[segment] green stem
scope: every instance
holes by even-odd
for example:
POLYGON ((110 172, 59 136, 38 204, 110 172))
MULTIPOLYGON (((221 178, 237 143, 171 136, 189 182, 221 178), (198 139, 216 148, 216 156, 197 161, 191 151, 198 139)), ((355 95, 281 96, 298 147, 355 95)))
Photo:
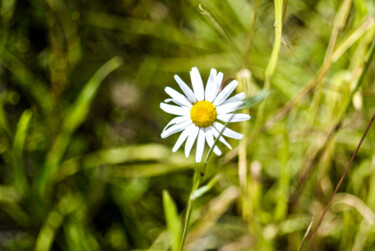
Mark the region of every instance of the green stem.
POLYGON ((205 170, 205 168, 207 164, 207 159, 206 159, 202 166, 202 168, 197 168, 195 169, 194 178, 192 189, 189 198, 185 218, 183 231, 180 243, 178 250, 181 251, 183 250, 184 245, 186 238, 193 209, 193 206, 195 199, 194 193, 199 187, 201 180, 204 175, 201 171, 201 170, 205 170))
POLYGON ((225 123, 223 128, 219 133, 218 137, 215 139, 214 143, 210 149, 209 150, 203 163, 200 168, 196 168, 195 170, 193 183, 192 190, 189 197, 184 224, 183 231, 181 239, 178 250, 181 251, 183 250, 184 245, 186 238, 193 208, 193 204, 196 197, 194 195, 196 191, 199 187, 201 181, 205 174, 206 169, 208 161, 213 151, 213 149, 216 145, 219 139, 222 135, 229 122, 233 119, 234 113, 229 120, 229 121, 225 123))

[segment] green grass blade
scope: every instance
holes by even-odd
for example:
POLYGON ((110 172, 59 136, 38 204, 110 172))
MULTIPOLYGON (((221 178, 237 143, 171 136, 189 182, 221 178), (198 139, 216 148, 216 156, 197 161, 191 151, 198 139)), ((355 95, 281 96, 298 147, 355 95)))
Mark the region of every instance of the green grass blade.
POLYGON ((217 175, 216 175, 205 185, 201 187, 195 191, 193 192, 192 196, 195 198, 197 198, 203 195, 213 188, 216 183, 218 182, 221 177, 221 175, 219 174, 217 175))
POLYGON ((36 241, 35 248, 36 251, 44 251, 51 250, 52 245, 55 239, 57 233, 61 226, 64 222, 64 217, 69 214, 75 211, 80 206, 82 206, 82 201, 79 200, 78 196, 73 197, 72 195, 68 194, 66 196, 62 197, 55 207, 55 208, 50 211, 44 222, 44 224, 40 230, 36 241))
POLYGON ((119 57, 114 57, 102 66, 85 85, 85 86, 68 112, 62 126, 61 132, 58 136, 51 150, 48 154, 45 166, 40 175, 37 185, 38 193, 40 194, 44 194, 48 183, 57 170, 59 164, 68 145, 72 134, 83 122, 85 120, 90 108, 91 104, 100 85, 107 75, 119 67, 122 63, 122 59, 119 57))
POLYGON ((28 129, 32 115, 31 111, 25 110, 21 116, 18 123, 13 144, 13 163, 14 181, 15 185, 19 190, 22 194, 27 188, 27 184, 26 175, 23 163, 23 150, 25 141, 27 134, 28 129))
POLYGON ((99 87, 102 82, 107 75, 119 67, 122 63, 122 59, 119 57, 114 57, 102 66, 93 76, 86 84, 84 88, 81 92, 73 105, 67 115, 67 117, 63 124, 63 130, 71 133, 84 121, 89 111, 91 103, 92 102, 99 87))
POLYGON ((172 250, 174 251, 178 249, 180 235, 181 233, 181 224, 176 205, 172 198, 169 194, 167 190, 163 190, 163 202, 165 217, 167 223, 167 227, 169 232, 171 236, 172 245, 172 250))

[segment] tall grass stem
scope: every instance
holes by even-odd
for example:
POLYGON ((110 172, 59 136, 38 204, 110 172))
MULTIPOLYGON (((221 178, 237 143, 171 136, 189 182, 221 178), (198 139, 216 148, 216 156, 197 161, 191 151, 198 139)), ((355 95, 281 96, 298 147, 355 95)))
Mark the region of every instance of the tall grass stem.
MULTIPOLYGON (((324 218, 324 217, 328 210, 335 196, 349 169, 349 168, 358 152, 360 147, 366 136, 375 118, 375 114, 374 114, 371 119, 355 151, 352 156, 343 173, 335 189, 328 202, 321 215, 317 224, 314 229, 310 238, 304 250, 307 251, 309 248, 324 218)), ((304 245, 302 241, 301 246, 304 245)))

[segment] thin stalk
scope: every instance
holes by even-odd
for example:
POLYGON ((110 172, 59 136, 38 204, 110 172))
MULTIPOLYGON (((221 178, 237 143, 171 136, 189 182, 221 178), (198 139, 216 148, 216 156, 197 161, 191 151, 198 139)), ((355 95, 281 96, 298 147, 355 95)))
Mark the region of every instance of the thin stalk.
POLYGON ((288 4, 288 0, 286 0, 284 5, 282 19, 282 23, 284 23, 285 18, 288 4))
MULTIPOLYGON (((323 65, 330 65, 332 62, 332 58, 337 39, 340 31, 345 25, 348 15, 352 1, 353 0, 345 0, 342 4, 339 11, 338 11, 330 39, 326 52, 324 60, 323 65)), ((311 123, 314 123, 317 116, 324 88, 324 81, 318 81, 315 90, 310 109, 308 121, 311 121, 311 123)))
POLYGON ((217 141, 218 142, 220 137, 222 137, 222 135, 225 129, 231 120, 233 119, 234 115, 235 114, 233 114, 228 121, 229 122, 224 123, 224 127, 223 128, 219 133, 218 137, 215 139, 214 143, 210 149, 209 150, 207 154, 204 162, 202 166, 202 168, 200 172, 201 177, 204 177, 205 173, 205 172, 209 158, 211 155, 215 146, 217 145, 217 141))
MULTIPOLYGON (((247 150, 248 138, 250 125, 247 120, 241 123, 241 132, 244 136, 239 145, 238 164, 238 170, 239 182, 241 190, 242 210, 242 216, 244 220, 250 219, 249 215, 251 214, 251 210, 249 206, 250 202, 249 191, 249 180, 251 180, 251 176, 249 176, 248 171, 247 150)), ((237 73, 236 77, 239 81, 239 85, 238 92, 244 92, 246 96, 255 97, 255 89, 254 85, 251 80, 251 73, 248 69, 244 69, 237 73)), ((240 111, 243 113, 249 114, 249 108, 244 108, 240 111)))
POLYGON ((305 233, 301 243, 299 247, 298 251, 301 251, 302 247, 302 246, 304 242, 308 236, 310 232, 311 228, 313 224, 314 219, 312 216, 312 219, 305 233))
POLYGON ((220 25, 216 18, 214 18, 212 14, 201 5, 203 4, 199 4, 198 6, 201 12, 201 14, 207 16, 220 32, 223 34, 237 54, 241 54, 240 50, 238 48, 230 36, 223 27, 224 26, 220 25))
MULTIPOLYGON (((323 220, 325 215, 329 208, 333 200, 333 199, 342 183, 349 169, 349 168, 358 152, 360 147, 366 136, 375 118, 375 114, 374 114, 371 119, 355 151, 352 156, 343 173, 336 187, 327 204, 322 213, 316 226, 315 227, 313 232, 304 250, 308 250, 323 220)), ((301 245, 302 247, 303 243, 302 241, 301 245)))
MULTIPOLYGON (((202 177, 203 177, 200 172, 201 170, 197 168, 196 167, 194 175, 194 179, 192 189, 189 198, 186 213, 184 224, 183 232, 178 250, 182 251, 184 246, 188 230, 194 203, 195 199, 195 198, 194 194, 199 187, 202 177)), ((207 164, 206 160, 202 166, 204 169, 207 164)))
MULTIPOLYGON (((268 91, 270 87, 270 80, 273 75, 275 71, 278 60, 279 50, 280 52, 280 46, 282 39, 282 12, 283 0, 274 0, 275 10, 275 34, 274 43, 271 55, 265 71, 265 80, 263 88, 264 91, 268 91)), ((267 100, 264 100, 258 108, 257 117, 256 131, 258 131, 260 127, 263 122, 263 115, 267 100)))
MULTIPOLYGON (((184 224, 182 235, 178 250, 182 251, 184 246, 189 226, 194 203, 195 199, 196 198, 195 193, 198 189, 201 181, 205 174, 205 172, 209 158, 211 155, 213 151, 213 149, 216 145, 219 139, 222 135, 229 122, 225 122, 223 129, 220 131, 218 136, 215 140, 213 145, 212 146, 209 150, 203 163, 200 168, 196 168, 195 170, 193 184, 191 192, 189 197, 184 224)), ((234 115, 234 113, 229 120, 227 121, 231 121, 234 115)))
MULTIPOLYGON (((242 203, 242 215, 244 219, 248 219, 248 214, 249 216, 248 209, 248 177, 247 166, 248 168, 247 159, 247 137, 245 136, 241 141, 239 147, 239 152, 238 157, 239 155, 238 164, 238 170, 239 182, 241 190, 242 196, 243 194, 242 203)), ((242 122, 241 129, 241 133, 246 136, 249 129, 249 124, 246 120, 245 122, 242 122)))
MULTIPOLYGON (((299 197, 303 190, 303 185, 307 183, 305 181, 322 155, 324 154, 325 150, 324 146, 326 146, 331 139, 337 132, 340 129, 343 118, 346 112, 349 107, 350 103, 353 98, 354 94, 363 83, 364 78, 370 65, 372 60, 375 55, 375 39, 372 44, 367 57, 366 58, 365 64, 362 71, 357 83, 355 87, 351 92, 350 96, 345 100, 341 110, 339 111, 337 119, 332 128, 327 135, 325 141, 317 151, 311 159, 309 166, 304 170, 306 170, 303 174, 299 179, 296 192, 295 194, 291 196, 290 202, 291 208, 294 208, 298 201, 299 197)), ((351 81, 350 82, 354 81, 354 79, 351 81)))
MULTIPOLYGON (((297 94, 296 94, 294 98, 285 105, 275 114, 266 122, 262 128, 262 131, 268 130, 270 128, 278 121, 284 117, 293 108, 308 94, 322 81, 323 81, 333 61, 331 60, 326 59, 323 64, 317 73, 301 91, 297 94)), ((336 61, 341 55, 337 54, 337 51, 343 50, 340 46, 336 51, 332 53, 332 56, 336 54, 335 59, 336 61)), ((326 52, 326 58, 328 54, 326 52)), ((343 20, 342 17, 341 20, 343 20)))
POLYGON ((286 126, 283 130, 284 130, 282 140, 280 143, 280 148, 278 152, 278 158, 280 161, 281 166, 280 171, 280 175, 278 179, 278 186, 277 190, 278 192, 276 204, 274 214, 274 219, 279 222, 285 219, 287 213, 288 203, 288 199, 290 187, 290 179, 291 181, 289 166, 288 161, 289 163, 289 142, 288 135, 286 126))

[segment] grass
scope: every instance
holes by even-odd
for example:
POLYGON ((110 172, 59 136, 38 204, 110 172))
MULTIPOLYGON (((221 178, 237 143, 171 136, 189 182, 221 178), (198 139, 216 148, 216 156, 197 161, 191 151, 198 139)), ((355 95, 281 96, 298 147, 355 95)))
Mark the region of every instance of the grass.
POLYGON ((305 249, 311 237, 310 250, 371 250, 375 248, 375 140, 374 127, 370 128, 318 229, 319 219, 375 112, 375 66, 374 62, 375 34, 375 4, 370 0, 316 1, 207 1, 109 1, 3 1, 1 5, 0 58, 0 250, 178 250, 187 211, 190 218, 183 250, 292 250, 305 249), (243 141, 230 141, 234 149, 219 157, 211 156, 206 164, 205 172, 194 192, 194 208, 187 210, 194 176, 199 170, 193 157, 186 159, 183 152, 171 153, 176 136, 161 140, 160 133, 171 117, 160 110, 159 104, 167 97, 163 90, 167 85, 177 89, 173 74, 189 81, 188 70, 197 65, 205 81, 212 66, 225 74, 224 85, 235 77, 239 82, 238 91, 245 91, 249 99, 243 111, 251 114, 251 121, 229 126, 245 135, 243 141))

